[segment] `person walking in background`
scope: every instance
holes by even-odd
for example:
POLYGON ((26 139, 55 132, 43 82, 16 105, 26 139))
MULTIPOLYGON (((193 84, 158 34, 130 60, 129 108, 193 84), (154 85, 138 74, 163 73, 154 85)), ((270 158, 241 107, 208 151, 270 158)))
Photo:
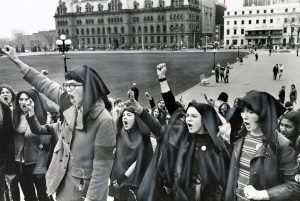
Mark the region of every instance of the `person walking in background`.
POLYGON ((255 61, 259 60, 258 59, 258 55, 259 54, 255 53, 255 61))
POLYGON ((222 66, 220 68, 220 73, 221 83, 223 80, 225 84, 225 68, 226 67, 222 66))
POLYGON ((243 63, 243 57, 241 55, 239 58, 240 65, 244 64, 243 63))
POLYGON ((298 102, 296 102, 297 100, 297 92, 296 88, 294 84, 292 84, 291 87, 290 96, 289 94, 290 98, 290 102, 294 103, 293 104, 298 102))
POLYGON ((279 64, 278 71, 279 69, 279 80, 281 80, 281 76, 282 78, 284 68, 282 64, 279 64))
POLYGON ((220 69, 220 64, 218 63, 215 68, 215 73, 216 83, 220 82, 219 81, 220 69))
POLYGON ((285 103, 285 91, 286 87, 284 86, 282 86, 281 90, 280 90, 278 95, 279 97, 280 102, 283 104, 285 103))
POLYGON ((225 80, 224 78, 225 83, 228 83, 229 81, 229 66, 227 65, 225 69, 225 80))
POLYGON ((133 83, 133 87, 130 89, 134 92, 134 96, 136 100, 137 101, 138 101, 139 93, 139 89, 136 87, 136 83, 133 83))
MULTIPOLYGON (((95 70, 85 65, 69 70, 65 77, 66 81, 62 86, 46 77, 33 68, 22 62, 18 57, 14 48, 7 45, 2 50, 12 62, 14 62, 20 70, 26 80, 39 91, 43 93, 50 99, 57 103, 68 101, 72 104, 68 107, 64 107, 62 113, 64 117, 64 121, 42 126, 36 121, 34 113, 28 112, 27 121, 33 133, 40 134, 47 132, 58 138, 54 151, 52 160, 46 175, 47 189, 48 196, 56 193, 56 201, 76 200, 92 201, 90 200, 106 201, 107 197, 108 183, 112 168, 114 155, 113 153, 116 143, 116 126, 115 122, 106 108, 110 106, 106 97, 110 92, 104 82, 95 70)), ((29 106, 32 105, 30 101, 29 106)))
POLYGON ((273 79, 276 80, 277 79, 278 69, 278 64, 276 64, 273 68, 273 79))

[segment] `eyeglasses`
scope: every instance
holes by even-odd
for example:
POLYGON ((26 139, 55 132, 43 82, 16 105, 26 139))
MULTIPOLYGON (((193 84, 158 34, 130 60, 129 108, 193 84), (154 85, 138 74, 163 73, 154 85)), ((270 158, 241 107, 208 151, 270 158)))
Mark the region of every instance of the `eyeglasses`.
POLYGON ((65 91, 66 90, 69 88, 72 92, 77 86, 84 86, 82 84, 70 83, 63 83, 63 87, 65 91))

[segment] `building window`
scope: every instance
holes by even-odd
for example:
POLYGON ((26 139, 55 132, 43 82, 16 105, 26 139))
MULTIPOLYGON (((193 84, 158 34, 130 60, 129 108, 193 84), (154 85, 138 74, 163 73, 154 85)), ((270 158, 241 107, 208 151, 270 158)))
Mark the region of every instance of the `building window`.
POLYGON ((106 38, 103 38, 103 44, 106 44, 106 38))
POLYGON ((263 24, 267 23, 266 22, 266 19, 263 19, 263 24))
POLYGON ((275 10, 271 9, 271 13, 275 12, 273 11, 275 10))
POLYGON ((273 19, 270 19, 270 23, 273 23, 273 19))
POLYGON ((118 28, 116 27, 115 26, 114 31, 117 35, 118 32, 118 28))
POLYGON ((235 28, 234 30, 234 35, 236 35, 237 34, 237 30, 235 28))
POLYGON ((286 18, 284 18, 284 22, 287 23, 288 21, 288 19, 286 18))
POLYGON ((92 38, 93 44, 97 43, 96 42, 95 38, 92 38))
POLYGON ((244 15, 244 11, 242 11, 242 15, 244 15))
POLYGON ((98 38, 98 44, 101 44, 101 38, 98 38))
POLYGON ((252 11, 249 11, 249 14, 252 14, 252 11))
POLYGON ((259 20, 256 20, 256 24, 259 24, 259 20))
POLYGON ((283 32, 286 33, 287 33, 287 28, 284 28, 283 32))
POLYGON ((241 24, 244 24, 244 20, 243 21, 242 19, 241 24))
POLYGON ((154 43, 154 36, 151 36, 151 43, 154 43))
POLYGON ((171 43, 174 42, 174 36, 170 36, 170 41, 171 43))
POLYGON ((227 33, 228 36, 230 34, 230 30, 228 28, 227 33))
POLYGON ((241 29, 241 34, 244 34, 244 29, 241 29))
POLYGON ((293 8, 293 12, 297 11, 296 10, 296 8, 293 8))
POLYGON ((164 43, 167 43, 167 36, 164 36, 164 43))
POLYGON ((121 27, 121 33, 125 33, 125 28, 123 27, 121 27))
POLYGON ((133 39, 133 43, 136 43, 136 41, 135 37, 131 38, 133 39))
POLYGON ((234 21, 234 25, 238 24, 237 23, 237 21, 234 21))
POLYGON ((231 24, 230 23, 230 21, 227 21, 227 25, 231 24))
POLYGON ((227 15, 230 15, 230 12, 227 12, 227 15))
POLYGON ((233 14, 237 15, 237 12, 236 12, 233 14))
POLYGON ((125 38, 123 37, 121 38, 123 45, 125 42, 125 38))
POLYGON ((229 45, 229 40, 226 40, 226 45, 229 45))
POLYGON ((258 9, 257 12, 258 15, 260 13, 258 9))
POLYGON ((146 35, 144 38, 144 43, 148 43, 148 37, 146 35))
POLYGON ((90 38, 87 38, 87 44, 90 44, 90 38))
POLYGON ((251 24, 253 22, 250 20, 249 19, 248 24, 251 24))
POLYGON ((157 43, 160 43, 160 36, 157 36, 157 43))
POLYGON ((138 37, 138 43, 142 43, 142 38, 140 37, 138 37))
POLYGON ((295 18, 292 18, 291 21, 294 22, 295 22, 295 18))
POLYGON ((267 13, 266 9, 265 11, 264 9, 264 13, 267 13))
POLYGON ((242 38, 241 40, 241 45, 243 45, 244 44, 244 40, 242 38))

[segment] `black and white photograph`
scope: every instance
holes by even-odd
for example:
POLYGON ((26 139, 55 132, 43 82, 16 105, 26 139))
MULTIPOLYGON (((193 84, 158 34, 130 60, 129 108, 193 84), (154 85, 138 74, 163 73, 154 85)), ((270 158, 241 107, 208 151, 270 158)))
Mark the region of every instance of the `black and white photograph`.
POLYGON ((297 91, 300 86, 300 55, 300 0, 22 0, 1 0, 0 45, 0 201, 256 201, 260 200, 281 201, 300 201, 300 108, 297 91))

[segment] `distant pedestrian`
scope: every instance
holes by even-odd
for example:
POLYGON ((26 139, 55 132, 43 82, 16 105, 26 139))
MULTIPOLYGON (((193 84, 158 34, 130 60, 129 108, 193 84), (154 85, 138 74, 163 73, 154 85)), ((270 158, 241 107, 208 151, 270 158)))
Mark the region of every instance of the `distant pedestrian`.
POLYGON ((240 65, 244 64, 243 63, 243 60, 242 56, 239 57, 240 65))
POLYGON ((220 68, 220 73, 221 83, 223 80, 225 84, 225 68, 226 67, 222 66, 220 68))
POLYGON ((284 104, 285 100, 285 88, 287 87, 283 86, 282 86, 281 90, 280 90, 278 95, 279 97, 280 102, 283 104, 284 104))
POLYGON ((219 82, 220 68, 220 64, 218 63, 215 68, 215 74, 216 82, 218 83, 219 82))
POLYGON ((134 93, 135 100, 138 101, 139 93, 139 89, 136 87, 136 83, 133 83, 133 87, 131 89, 134 93))
POLYGON ((259 54, 255 53, 255 61, 259 60, 258 59, 258 55, 259 54))
POLYGON ((225 71, 225 81, 224 79, 225 83, 228 83, 229 79, 229 67, 227 64, 225 71))
POLYGON ((298 56, 299 48, 298 46, 296 53, 297 57, 298 56))
POLYGON ((269 50, 269 56, 271 56, 271 54, 272 50, 270 48, 269 50))
POLYGON ((279 64, 279 68, 278 66, 279 72, 279 80, 280 80, 283 74, 283 72, 284 68, 282 64, 279 64))
POLYGON ((290 102, 294 103, 298 103, 296 102, 297 98, 297 92, 296 88, 294 84, 291 85, 290 98, 290 102))
POLYGON ((273 68, 273 79, 276 80, 277 79, 278 69, 278 64, 276 64, 273 68))

